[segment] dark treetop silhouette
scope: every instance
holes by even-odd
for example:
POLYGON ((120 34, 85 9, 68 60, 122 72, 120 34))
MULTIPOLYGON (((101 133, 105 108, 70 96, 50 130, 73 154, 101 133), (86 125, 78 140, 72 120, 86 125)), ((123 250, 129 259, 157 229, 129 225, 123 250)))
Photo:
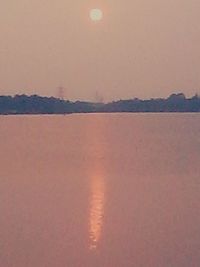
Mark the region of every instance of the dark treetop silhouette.
POLYGON ((197 94, 191 98, 186 98, 184 94, 181 93, 177 94, 171 94, 167 99, 160 98, 145 100, 141 100, 137 98, 126 100, 121 100, 105 104, 103 103, 97 103, 78 101, 75 102, 67 101, 52 97, 43 97, 36 95, 29 96, 25 95, 17 95, 13 97, 9 96, 0 96, 0 114, 63 114, 76 113, 115 112, 200 112, 200 98, 197 94))

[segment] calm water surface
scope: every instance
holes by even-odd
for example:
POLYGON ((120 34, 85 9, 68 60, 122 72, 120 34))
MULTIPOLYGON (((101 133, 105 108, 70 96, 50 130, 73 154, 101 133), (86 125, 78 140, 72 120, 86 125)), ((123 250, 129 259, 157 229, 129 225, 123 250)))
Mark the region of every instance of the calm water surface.
POLYGON ((200 267, 200 114, 93 114, 87 115, 53 116, 0 116, 0 267, 189 267, 200 267))

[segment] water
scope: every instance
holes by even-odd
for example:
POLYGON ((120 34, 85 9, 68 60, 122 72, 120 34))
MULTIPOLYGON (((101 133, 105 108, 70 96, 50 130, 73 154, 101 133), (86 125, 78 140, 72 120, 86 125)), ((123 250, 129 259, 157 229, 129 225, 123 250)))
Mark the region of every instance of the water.
POLYGON ((0 223, 0 266, 5 267, 176 267, 199 266, 200 258, 200 163, 200 114, 92 114, 86 115, 52 116, 0 116, 0 208, 1 212, 0 223))

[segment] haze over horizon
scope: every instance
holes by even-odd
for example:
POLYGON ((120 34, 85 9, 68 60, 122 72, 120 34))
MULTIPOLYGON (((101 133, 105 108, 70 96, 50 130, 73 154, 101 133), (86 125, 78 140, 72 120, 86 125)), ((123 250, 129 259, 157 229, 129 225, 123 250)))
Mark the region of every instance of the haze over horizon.
POLYGON ((96 91, 107 101, 114 99, 164 97, 174 92, 183 92, 187 97, 200 92, 200 19, 199 14, 200 2, 196 0, 187 1, 183 0, 166 1, 154 0, 147 1, 143 0, 130 1, 114 0, 79 1, 74 2, 65 0, 56 1, 52 0, 47 1, 29 0, 12 0, 1 3, 0 16, 0 31, 1 35, 0 52, 0 94, 37 94, 51 96, 56 96, 56 88, 61 85, 65 88, 65 98, 73 100, 77 99, 94 100, 96 91), (100 8, 103 12, 103 19, 97 23, 90 20, 89 13, 92 8, 100 8))

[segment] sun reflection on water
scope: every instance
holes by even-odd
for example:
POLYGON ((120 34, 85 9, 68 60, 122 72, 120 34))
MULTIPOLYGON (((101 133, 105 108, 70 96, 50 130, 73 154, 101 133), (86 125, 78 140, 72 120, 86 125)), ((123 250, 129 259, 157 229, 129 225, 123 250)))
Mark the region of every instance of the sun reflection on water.
POLYGON ((91 180, 91 190, 90 211, 90 222, 89 220, 90 228, 90 249, 93 250, 97 248, 97 245, 99 240, 101 236, 102 230, 103 220, 104 214, 105 194, 105 189, 104 178, 100 176, 94 176, 91 180))
POLYGON ((98 247, 102 234, 103 224, 105 211, 106 179, 105 180, 107 161, 107 152, 106 129, 105 119, 100 115, 95 117, 95 118, 91 116, 89 122, 87 129, 88 129, 87 136, 88 140, 87 141, 88 145, 86 151, 87 156, 90 160, 90 164, 88 170, 90 196, 89 203, 89 216, 88 220, 89 234, 89 249, 94 251, 98 247))

